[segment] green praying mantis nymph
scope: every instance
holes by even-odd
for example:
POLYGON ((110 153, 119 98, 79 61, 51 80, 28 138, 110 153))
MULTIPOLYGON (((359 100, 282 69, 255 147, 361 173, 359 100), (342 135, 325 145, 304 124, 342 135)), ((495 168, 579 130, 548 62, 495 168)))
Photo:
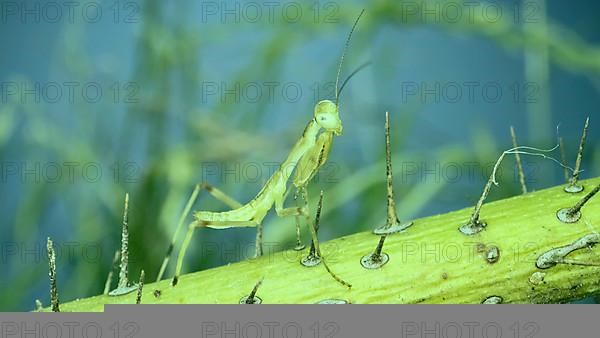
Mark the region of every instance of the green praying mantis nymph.
MULTIPOLYGON (((308 208, 308 200, 307 185, 327 160, 332 144, 334 136, 341 136, 343 129, 342 122, 339 116, 339 97, 343 88, 350 78, 366 65, 361 66, 347 77, 338 91, 339 78, 344 58, 353 32, 364 11, 363 9, 357 18, 348 36, 338 67, 335 88, 335 102, 328 100, 319 101, 314 107, 313 118, 309 121, 300 138, 296 143, 285 160, 266 182, 263 187, 251 201, 243 205, 216 188, 204 183, 197 185, 184 210, 160 270, 157 280, 162 278, 172 252, 176 238, 187 216, 201 189, 205 189, 212 195, 232 208, 232 210, 222 212, 198 211, 193 214, 194 220, 189 226, 178 255, 175 273, 172 282, 173 287, 177 284, 182 268, 184 256, 189 246, 195 229, 203 227, 222 229, 234 227, 258 227, 256 255, 261 255, 262 249, 260 234, 260 227, 267 213, 274 205, 276 214, 280 217, 296 216, 297 237, 299 234, 299 223, 300 217, 304 217, 312 238, 317 254, 321 255, 316 232, 308 208), (300 193, 304 201, 304 207, 284 207, 284 202, 292 187, 288 187, 288 182, 295 169, 293 185, 296 190, 295 197, 300 193)), ((322 261, 330 274, 339 282, 349 287, 349 284, 337 278, 322 261)), ((297 241, 301 244, 298 236, 297 241)))

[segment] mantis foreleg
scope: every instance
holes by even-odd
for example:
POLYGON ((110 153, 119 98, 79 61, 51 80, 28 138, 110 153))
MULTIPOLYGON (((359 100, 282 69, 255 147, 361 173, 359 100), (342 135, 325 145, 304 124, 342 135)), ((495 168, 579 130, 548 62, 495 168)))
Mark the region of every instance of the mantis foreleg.
MULTIPOLYGON (((296 188, 294 198, 299 208, 298 195, 303 199, 305 208, 307 208, 308 202, 306 199, 306 187, 327 160, 333 141, 333 133, 329 132, 324 132, 319 135, 314 146, 299 161, 297 170, 294 177, 294 185, 296 188)), ((299 217, 296 217, 296 239, 297 241, 296 250, 302 250, 304 246, 301 241, 300 236, 300 222, 299 217)))

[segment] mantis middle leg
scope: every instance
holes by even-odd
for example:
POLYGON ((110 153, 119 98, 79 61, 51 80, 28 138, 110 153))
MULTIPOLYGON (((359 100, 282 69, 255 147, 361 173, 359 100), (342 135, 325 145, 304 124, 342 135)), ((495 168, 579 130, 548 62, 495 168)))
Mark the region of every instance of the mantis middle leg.
MULTIPOLYGON (((293 250, 299 251, 303 250, 306 246, 302 243, 301 236, 301 235, 300 214, 295 216, 296 230, 296 245, 293 250)), ((297 208, 301 208, 298 200, 299 194, 298 195, 298 190, 297 188, 294 194, 294 200, 297 208)))
MULTIPOLYGON (((323 265, 327 271, 337 282, 350 288, 352 284, 350 284, 339 277, 330 269, 321 253, 315 224, 310 215, 308 199, 308 193, 306 187, 297 187, 304 201, 304 206, 302 207, 282 208, 282 201, 276 202, 275 208, 278 216, 298 216, 296 217, 304 216, 311 235, 312 241, 314 245, 316 254, 322 258, 323 265)), ((323 196, 323 192, 321 191, 317 212, 317 219, 314 221, 318 222, 322 205, 323 196)))

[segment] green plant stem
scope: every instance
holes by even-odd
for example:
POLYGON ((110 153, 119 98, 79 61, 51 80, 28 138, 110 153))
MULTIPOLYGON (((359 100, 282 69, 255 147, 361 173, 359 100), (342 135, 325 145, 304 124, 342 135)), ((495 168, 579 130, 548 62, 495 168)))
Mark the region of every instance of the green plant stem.
MULTIPOLYGON (((264 281, 257 294, 264 304, 275 303, 314 303, 326 299, 341 299, 353 303, 480 303, 490 296, 500 296, 504 303, 561 303, 600 293, 600 267, 568 264, 559 264, 548 269, 536 268, 536 258, 551 249, 570 244, 580 238, 600 230, 600 200, 591 200, 583 207, 581 220, 572 224, 561 223, 556 216, 556 210, 575 205, 584 195, 600 182, 600 177, 581 182, 586 190, 578 194, 568 194, 559 186, 484 204, 480 215, 488 224, 484 231, 472 236, 463 235, 457 228, 468 220, 473 206, 461 210, 415 220, 414 225, 405 232, 388 236, 383 251, 389 255, 390 261, 380 269, 366 270, 360 264, 361 257, 372 252, 380 238, 369 231, 335 239, 321 244, 323 254, 333 272, 353 285, 350 290, 331 279, 322 264, 311 268, 304 267, 299 262, 309 248, 299 253, 292 250, 267 254, 263 257, 181 276, 179 284, 172 288, 169 280, 148 284, 143 288, 143 304, 239 303, 242 297, 247 296, 257 281, 264 277, 264 281), (493 264, 486 260, 488 247, 499 247, 499 260, 493 264), (160 290, 160 297, 154 296, 155 290, 160 290)), ((135 293, 117 297, 102 295, 61 304, 61 311, 102 311, 105 304, 134 304, 136 297, 135 293)), ((568 254, 567 260, 595 264, 600 263, 600 249, 586 248, 568 254)))

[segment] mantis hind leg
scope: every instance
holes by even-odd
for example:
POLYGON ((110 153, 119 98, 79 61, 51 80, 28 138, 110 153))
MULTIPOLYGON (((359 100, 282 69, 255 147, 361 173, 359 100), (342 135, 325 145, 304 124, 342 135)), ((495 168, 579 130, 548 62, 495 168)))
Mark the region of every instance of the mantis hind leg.
POLYGON ((205 182, 196 185, 180 217, 177 225, 159 271, 156 281, 160 281, 163 277, 179 233, 185 222, 185 220, 188 216, 194 203, 195 203, 201 190, 206 190, 216 199, 227 205, 232 209, 239 208, 242 204, 237 201, 218 189, 205 182))
POLYGON ((263 234, 262 223, 258 223, 260 224, 257 224, 257 228, 255 242, 255 258, 257 258, 263 255, 263 234))
POLYGON ((316 230, 316 226, 315 223, 319 221, 321 209, 322 205, 323 194, 322 190, 321 193, 317 210, 315 222, 314 223, 309 212, 308 193, 306 188, 302 188, 303 199, 305 204, 303 208, 294 207, 292 208, 283 208, 276 204, 276 212, 279 217, 292 216, 304 216, 311 235, 312 241, 317 255, 322 258, 323 265, 327 271, 336 281, 345 286, 351 287, 351 284, 350 284, 339 277, 329 268, 321 252, 316 230))
POLYGON ((181 247, 178 254, 175 273, 171 284, 173 286, 177 285, 178 281, 181 271, 185 254, 191 242, 193 235, 195 229, 199 227, 205 227, 211 225, 221 225, 244 226, 257 226, 260 222, 252 221, 219 221, 197 220, 189 224, 187 232, 181 247))
MULTIPOLYGON (((300 214, 296 215, 295 214, 296 232, 296 245, 293 250, 299 251, 303 250, 306 246, 302 243, 301 236, 300 214)), ((298 200, 299 190, 302 188, 297 188, 295 193, 294 196, 294 200, 297 208, 301 208, 298 200)), ((306 205, 306 199, 305 201, 304 199, 305 203, 306 205)))

